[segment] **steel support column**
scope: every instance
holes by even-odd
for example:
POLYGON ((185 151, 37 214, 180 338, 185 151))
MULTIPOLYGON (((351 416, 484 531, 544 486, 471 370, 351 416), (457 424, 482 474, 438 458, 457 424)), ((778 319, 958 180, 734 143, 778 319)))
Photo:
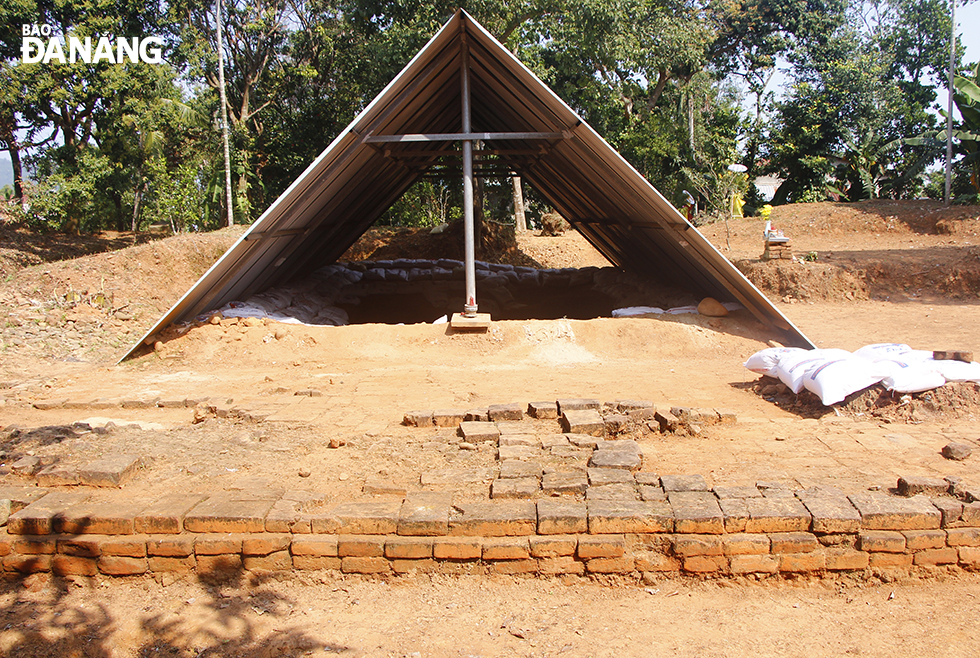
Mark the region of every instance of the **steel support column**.
MULTIPOLYGON (((474 200, 473 161, 473 142, 465 138, 462 143, 463 153, 462 163, 463 174, 464 246, 465 280, 466 294, 463 311, 464 317, 475 317, 478 309, 476 294, 475 260, 474 200)), ((461 36, 462 45, 461 60, 462 132, 471 133, 471 109, 468 44, 465 31, 461 36)))

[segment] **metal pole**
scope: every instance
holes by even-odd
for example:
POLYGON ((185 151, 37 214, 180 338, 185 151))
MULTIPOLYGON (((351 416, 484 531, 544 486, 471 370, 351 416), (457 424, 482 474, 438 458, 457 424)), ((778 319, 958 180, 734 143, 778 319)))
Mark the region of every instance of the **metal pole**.
POLYGON ((232 189, 227 103, 225 85, 223 43, 222 34, 223 15, 221 0, 217 0, 217 39, 219 86, 219 96, 221 111, 223 150, 225 165, 225 180, 227 211, 227 226, 232 227, 234 223, 233 200, 232 189))
POLYGON ((945 183, 944 204, 949 207, 951 200, 952 165, 952 127, 955 66, 956 35, 955 12, 956 0, 951 0, 951 33, 950 54, 948 78, 948 101, 947 124, 946 130, 947 134, 945 175, 945 183))
MULTIPOLYGON (((474 228, 473 142, 467 139, 462 141, 463 153, 463 170, 464 250, 466 297, 463 312, 464 317, 475 317, 478 309, 476 297, 474 228)), ((463 133, 471 133, 471 118, 468 47, 465 31, 461 36, 462 43, 461 62, 462 128, 463 133)))

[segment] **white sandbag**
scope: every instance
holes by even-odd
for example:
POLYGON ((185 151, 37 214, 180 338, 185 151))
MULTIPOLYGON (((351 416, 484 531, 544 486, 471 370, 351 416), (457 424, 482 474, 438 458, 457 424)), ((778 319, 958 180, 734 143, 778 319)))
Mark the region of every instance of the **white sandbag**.
POLYGON ((627 317, 640 316, 650 314, 662 314, 666 311, 658 307, 640 306, 636 306, 634 307, 628 307, 613 310, 611 315, 615 318, 622 317, 627 317))
POLYGON ((780 359, 785 355, 804 353, 808 351, 801 348, 791 347, 776 347, 763 349, 751 355, 743 365, 748 369, 753 372, 766 375, 772 377, 776 377, 776 367, 780 359))
POLYGON ((884 359, 874 363, 880 367, 890 367, 890 373, 881 382, 887 390, 902 393, 916 393, 934 389, 943 386, 946 382, 945 377, 940 373, 928 365, 914 360, 905 361, 898 359, 884 359))
POLYGON ((803 377, 803 386, 821 399, 822 404, 829 406, 843 400, 849 395, 882 381, 881 370, 872 362, 867 359, 850 355, 845 357, 825 359, 809 366, 803 377))
POLYGON ((349 318, 347 312, 343 309, 333 306, 328 306, 321 309, 314 317, 314 323, 321 325, 344 326, 349 323, 349 318))
POLYGON ((980 383, 980 363, 976 362, 964 362, 953 360, 939 360, 929 359, 926 364, 940 373, 949 382, 969 382, 980 383))
POLYGON ((851 353, 845 350, 834 348, 805 350, 799 353, 785 354, 776 365, 775 375, 796 395, 803 390, 804 385, 803 381, 807 370, 812 366, 830 360, 851 357, 851 353))
POLYGON ((898 359, 909 362, 916 361, 931 360, 932 356, 931 352, 924 350, 915 350, 906 344, 892 343, 879 343, 865 346, 854 352, 855 355, 874 361, 885 359, 898 359))
POLYGON ((667 310, 666 313, 671 315, 690 314, 696 314, 698 311, 696 305, 691 305, 687 306, 684 306, 672 308, 667 310))

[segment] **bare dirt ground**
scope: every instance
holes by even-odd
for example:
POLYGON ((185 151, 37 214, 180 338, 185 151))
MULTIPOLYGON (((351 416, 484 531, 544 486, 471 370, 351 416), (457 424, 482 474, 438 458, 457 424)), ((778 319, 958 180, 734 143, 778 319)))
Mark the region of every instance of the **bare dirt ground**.
MULTIPOLYGON (((5 464, 25 453, 68 463, 122 450, 143 455, 147 467, 123 490, 138 499, 173 490, 202 492, 259 485, 313 491, 338 499, 358 497, 367 478, 380 477, 417 487, 420 473, 440 468, 490 466, 493 450, 460 451, 451 430, 406 428, 400 424, 403 413, 418 408, 455 408, 571 397, 650 399, 659 405, 680 404, 734 409, 738 425, 693 436, 638 434, 646 471, 701 474, 717 485, 780 479, 795 486, 830 484, 849 491, 893 486, 899 474, 977 477, 976 455, 963 463, 943 460, 938 450, 953 437, 980 447, 975 405, 912 423, 851 413, 807 417, 774 404, 750 389, 757 377, 740 365, 767 342, 769 333, 743 311, 720 319, 696 317, 496 322, 486 335, 454 335, 437 325, 276 328, 230 320, 198 326, 139 359, 113 364, 240 233, 221 232, 156 241, 129 249, 12 269, 0 287, 0 410, 5 464), (123 409, 120 400, 222 398, 274 412, 262 423, 210 417, 196 423, 194 408, 123 409), (112 418, 116 427, 103 434, 66 430, 65 424, 112 418), (105 407, 36 409, 35 401, 110 401, 105 407), (339 449, 325 447, 334 436, 347 442, 339 449), (315 389, 320 397, 296 396, 315 389)), ((42 575, 0 590, 0 652, 9 655, 176 656, 268 655, 459 656, 645 655, 661 649, 672 655, 977 655, 980 643, 970 625, 978 610, 976 575, 942 571, 917 573, 896 583, 880 574, 867 580, 701 582, 684 579, 648 583, 429 576, 380 582, 328 574, 214 586, 194 581, 114 580, 47 581, 42 575)), ((749 218, 703 230, 819 346, 853 349, 873 342, 904 342, 921 349, 976 349, 980 318, 980 219, 976 206, 943 210, 933 203, 816 204, 775 209, 772 223, 790 236, 795 254, 815 254, 816 261, 760 263, 762 221, 749 218)), ((573 232, 557 238, 521 236, 516 250, 500 250, 498 259, 554 267, 603 265, 603 258, 573 232)), ((425 257, 428 239, 409 233, 403 249, 381 231, 368 235, 359 246, 361 258, 425 257)), ((14 263, 27 248, 4 242, 0 256, 14 263)), ((23 484, 29 481, 4 473, 0 484, 23 484)), ((487 495, 470 486, 457 495, 487 495)))

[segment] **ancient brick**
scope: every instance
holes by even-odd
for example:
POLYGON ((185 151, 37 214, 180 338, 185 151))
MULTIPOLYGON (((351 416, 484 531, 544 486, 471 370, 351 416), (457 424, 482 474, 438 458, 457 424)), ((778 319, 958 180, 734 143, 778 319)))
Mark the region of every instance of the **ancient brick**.
POLYGON ((540 484, 537 478, 530 477, 526 478, 520 478, 500 479, 494 480, 491 486, 491 498, 496 499, 529 499, 534 497, 540 492, 540 484))
POLYGON ((878 552, 869 554, 869 566, 873 568, 877 567, 886 568, 907 568, 912 566, 913 556, 907 553, 892 553, 878 552))
POLYGON ((496 404, 488 406, 488 414, 491 421, 519 421, 523 419, 523 406, 519 403, 508 403, 506 404, 496 404))
POLYGON ((905 537, 902 533, 893 531, 864 531, 859 534, 859 549, 866 552, 885 552, 900 553, 905 551, 906 545, 906 541, 905 537))
POLYGON ((925 497, 899 498, 873 492, 852 495, 848 497, 861 514, 863 528, 869 530, 901 530, 936 529, 940 527, 942 513, 925 497))
POLYGON ((149 571, 156 573, 177 572, 185 572, 194 570, 196 567, 196 559, 194 555, 180 557, 158 556, 151 556, 147 558, 147 564, 149 571))
POLYGON ((608 558, 622 557, 625 553, 625 541, 623 536, 619 535, 599 535, 597 536, 583 536, 578 540, 577 554, 580 559, 587 559, 603 557, 608 558))
POLYGON ((911 531, 901 531, 906 539, 906 550, 911 552, 920 550, 944 548, 946 545, 946 532, 939 530, 915 530, 911 531))
POLYGON ((930 502, 940 511, 941 517, 941 528, 955 527, 960 520, 962 515, 964 506, 962 502, 951 498, 932 498, 930 502))
POLYGON ((548 536, 531 536, 529 539, 531 557, 540 558, 563 557, 574 555, 577 547, 578 537, 571 535, 552 535, 548 536))
POLYGON ((611 573, 616 574, 629 573, 634 570, 634 561, 631 556, 608 558, 600 557, 589 559, 586 563, 586 570, 591 573, 611 573))
POLYGON ((345 573, 374 574, 386 574, 390 572, 390 564, 384 557, 368 557, 352 556, 350 557, 343 557, 341 563, 341 571, 345 573))
POLYGON ((545 535, 575 533, 584 533, 588 531, 587 505, 582 502, 557 499, 543 499, 537 502, 537 534, 545 535))
POLYGON ((627 483, 631 485, 635 482, 631 472, 622 469, 598 467, 591 467, 587 471, 590 486, 601 486, 611 484, 618 484, 627 483))
POLYGON ((687 557, 683 557, 682 570, 692 573, 710 573, 724 571, 728 568, 728 560, 720 556, 695 555, 687 557))
POLYGON ((28 555, 12 554, 3 557, 3 567, 4 571, 13 571, 25 574, 44 572, 51 571, 52 555, 28 555))
POLYGON ((384 555, 385 537, 374 535, 340 535, 338 538, 338 555, 341 557, 379 557, 384 555))
POLYGON ((457 505, 460 514, 450 520, 450 534, 469 536, 500 536, 529 535, 535 533, 537 524, 537 512, 535 504, 530 501, 515 501, 468 502, 457 505))
POLYGON ((464 417, 464 421, 489 422, 489 416, 486 409, 471 409, 466 411, 464 417))
POLYGON ((945 564, 956 564, 959 559, 957 548, 942 548, 940 549, 930 549, 924 550, 914 553, 913 558, 913 563, 918 566, 929 566, 945 564))
POLYGON ((636 488, 642 501, 666 501, 667 499, 666 493, 659 486, 643 485, 638 485, 636 488))
POLYGON ((529 540, 525 537, 491 537, 483 540, 482 547, 482 557, 484 561, 499 560, 515 560, 526 559, 530 557, 529 540))
POLYGON ((295 535, 292 539, 290 547, 290 552, 295 556, 331 557, 335 557, 339 556, 338 547, 338 538, 334 536, 304 535, 295 535))
POLYGON ((82 503, 88 498, 88 494, 76 492, 51 492, 36 500, 8 517, 7 524, 7 533, 14 535, 45 535, 54 532, 54 519, 62 514, 71 507, 82 503))
POLYGON ((942 448, 941 453, 946 459, 958 461, 964 460, 972 454, 973 448, 970 444, 954 441, 952 441, 942 448))
POLYGON ((146 542, 146 551, 149 556, 172 557, 186 557, 194 554, 195 537, 186 535, 184 536, 161 538, 148 538, 146 542))
POLYGON ((542 492, 546 495, 578 494, 585 493, 588 486, 587 476, 580 472, 551 472, 544 474, 542 481, 542 492))
POLYGON ((638 470, 642 464, 642 460, 640 454, 625 450, 613 450, 601 449, 594 452, 589 462, 590 467, 600 468, 621 469, 627 472, 638 470))
POLYGON ((430 487, 450 487, 455 488, 470 484, 489 483, 495 476, 495 469, 489 468, 446 468, 427 471, 421 474, 420 481, 423 486, 430 487))
POLYGON ((575 574, 580 575, 584 573, 585 569, 585 563, 576 560, 570 556, 556 556, 554 557, 545 557, 538 560, 538 570, 540 574, 547 575, 575 574))
POLYGON ((779 571, 792 573, 820 571, 826 568, 826 555, 822 552, 813 552, 809 553, 796 553, 780 554, 779 571))
POLYGON ((980 548, 973 547, 962 546, 958 548, 959 562, 962 565, 971 569, 980 568, 980 548))
POLYGON ((98 569, 102 574, 117 576, 136 575, 145 574, 149 567, 146 557, 135 557, 112 555, 104 555, 98 559, 97 563, 98 569))
POLYGON ((673 475, 660 475, 661 485, 666 492, 709 492, 711 488, 708 485, 703 476, 697 474, 691 475, 673 475))
POLYGON ((311 519, 311 527, 314 534, 376 534, 383 535, 396 533, 402 504, 397 501, 372 501, 368 502, 351 502, 332 505, 314 514, 311 519))
POLYGON ((738 555, 757 555, 768 554, 770 551, 770 539, 768 535, 759 533, 757 534, 737 533, 723 536, 722 541, 723 550, 724 554, 729 556, 738 555))
POLYGON ((398 574, 421 573, 432 573, 438 570, 438 565, 436 561, 430 558, 414 559, 399 559, 390 559, 390 565, 393 572, 398 574))
POLYGON ((438 427, 455 427, 465 420, 465 411, 461 410, 434 410, 431 416, 432 420, 432 424, 438 427))
POLYGON ((588 434, 570 433, 563 434, 571 445, 580 448, 592 450, 595 450, 602 441, 602 439, 588 434))
POLYGON ((104 487, 120 487, 131 479, 139 467, 141 462, 140 458, 135 455, 123 455, 108 456, 89 463, 81 467, 78 472, 79 483, 87 486, 104 487))
POLYGON ((868 553, 844 547, 831 547, 824 551, 826 566, 827 570, 837 571, 858 570, 867 568, 870 564, 870 557, 868 553))
POLYGON ((679 418, 669 411, 658 409, 655 413, 654 419, 658 425, 661 432, 674 432, 681 426, 681 422, 679 418))
POLYGON ((104 537, 81 537, 77 538, 57 539, 57 552, 64 555, 83 557, 98 557, 102 552, 101 541, 104 537))
POLYGON ((171 493, 141 510, 134 518, 134 528, 137 533, 154 534, 178 534, 182 531, 184 517, 196 505, 203 500, 204 496, 199 494, 171 493))
POLYGON ((593 410, 598 411, 601 407, 600 401, 596 399, 572 398, 563 398, 557 400, 557 405, 560 414, 566 411, 593 410))
POLYGON ((403 424, 408 426, 423 427, 430 427, 434 425, 433 416, 433 411, 412 411, 405 414, 403 420, 403 424))
POLYGON ((458 434, 466 441, 470 443, 478 443, 484 441, 499 441, 500 433, 495 423, 491 422, 473 421, 465 421, 459 424, 458 434))
POLYGON ((196 566, 198 574, 203 576, 220 577, 229 577, 243 570, 242 558, 240 554, 223 554, 219 555, 197 555, 196 566))
POLYGON ((46 487, 55 486, 69 486, 78 484, 79 476, 77 468, 73 466, 62 464, 53 464, 37 472, 36 479, 38 486, 46 487))
POLYGON ((648 502, 605 500, 589 500, 588 505, 589 534, 628 533, 647 533, 670 532, 673 528, 673 514, 669 504, 662 502, 648 502))
POLYGON ((194 537, 194 551, 196 555, 218 555, 241 554, 244 539, 241 535, 229 534, 203 534, 194 537))
POLYGON ((341 568, 341 558, 337 557, 309 555, 294 555, 292 560, 294 569, 301 570, 337 570, 341 568))
POLYGON ((71 575, 92 576, 98 573, 98 569, 96 559, 89 557, 82 557, 67 555, 57 555, 52 558, 51 565, 51 571, 58 575, 64 576, 71 575))
POLYGON ((818 533, 855 533, 861 528, 861 517, 857 510, 845 496, 835 496, 803 494, 800 499, 812 517, 812 531, 818 533))
MULTIPOLYGON (((362 488, 363 493, 369 495, 389 495, 403 497, 407 494, 408 488, 404 482, 393 482, 388 476, 375 475, 367 477, 362 488)), ((270 529, 269 523, 279 504, 278 502, 266 519, 266 532, 278 532, 284 530, 270 529)))
POLYGON ((58 548, 58 542, 56 538, 39 536, 41 537, 13 537, 12 546, 12 553, 33 555, 40 554, 53 554, 57 552, 58 548))
POLYGON ((553 434, 546 434, 540 437, 541 447, 546 450, 550 450, 552 448, 566 448, 570 446, 570 443, 564 434, 555 433, 553 434))
POLYGON ((586 499, 589 501, 597 501, 604 500, 628 502, 637 501, 637 491, 635 486, 629 483, 616 483, 597 486, 591 486, 586 489, 586 499))
POLYGON ((518 559, 516 560, 507 560, 497 561, 489 566, 489 571, 492 573, 508 575, 533 574, 538 573, 538 561, 534 559, 518 559))
POLYGON ((948 546, 980 546, 980 528, 951 528, 946 530, 946 542, 948 546))
POLYGON ((749 498, 743 499, 749 514, 745 529, 746 532, 786 532, 805 531, 809 529, 811 524, 811 518, 810 514, 800 501, 794 498, 764 498, 749 498))
POLYGON ((725 530, 728 533, 737 533, 745 531, 749 518, 749 511, 744 499, 738 498, 719 499, 719 507, 721 508, 724 520, 725 530))
POLYGON ((779 569, 779 557, 772 555, 742 554, 744 555, 735 555, 730 558, 730 569, 733 574, 760 573, 776 573, 779 569))
POLYGON ((482 543, 479 538, 459 537, 439 537, 434 540, 433 549, 433 555, 436 559, 445 560, 470 560, 479 559, 482 555, 482 543))
POLYGON ((243 566, 246 571, 289 571, 293 568, 292 557, 287 549, 264 555, 243 556, 243 566))
POLYGON ((397 529, 398 534, 413 536, 435 536, 448 534, 449 526, 449 515, 453 497, 449 494, 434 492, 414 492, 406 497, 400 508, 397 529))
POLYGON ((113 556, 135 558, 141 558, 146 557, 146 537, 135 537, 131 538, 127 537, 114 536, 110 537, 99 538, 101 554, 107 556, 113 556))
POLYGON ((619 411, 623 413, 640 410, 655 410, 655 404, 649 400, 620 399, 615 402, 615 408, 619 411))
MULTIPOLYGON (((498 442, 498 447, 509 447, 518 446, 535 449, 527 453, 535 456, 539 455, 536 451, 541 449, 542 446, 540 438, 533 434, 524 433, 506 434, 502 432, 498 442)), ((503 424, 498 422, 498 427, 503 424)))
POLYGON ((658 552, 643 552, 634 555, 634 565, 636 570, 642 572, 671 572, 680 570, 680 563, 677 559, 658 552))
POLYGON ((527 409, 527 414, 531 417, 539 419, 557 419, 558 415, 558 410, 556 402, 530 402, 527 409))
POLYGON ((769 535, 771 546, 770 550, 772 554, 805 553, 814 551, 820 546, 815 536, 809 533, 799 532, 791 532, 787 533, 773 533, 769 535))
POLYGON ((602 436, 605 431, 605 424, 600 414, 594 410, 563 410, 562 415, 560 420, 563 431, 567 433, 580 434, 585 434, 595 436, 602 436))
POLYGON ((214 494, 198 504, 184 516, 184 528, 190 532, 201 533, 246 532, 264 532, 265 518, 276 499, 269 497, 254 497, 243 492, 233 491, 214 494))
POLYGON ((716 497, 711 492, 691 491, 667 491, 667 497, 674 514, 674 532, 694 534, 720 534, 724 532, 724 525, 723 516, 716 497))
POLYGON ((415 560, 426 558, 431 558, 433 555, 433 540, 429 538, 417 537, 388 537, 385 542, 384 547, 384 556, 390 559, 415 560))
POLYGON ((715 535, 676 534, 673 538, 673 550, 674 554, 682 557, 697 556, 719 556, 724 554, 723 544, 721 538, 715 535))
POLYGON ((961 525, 969 527, 980 527, 980 502, 964 503, 960 520, 957 525, 961 525))
POLYGON ((713 491, 719 499, 742 498, 762 497, 762 493, 754 486, 742 485, 737 486, 714 486, 713 491))
POLYGON ((921 476, 903 476, 898 479, 897 488, 899 495, 909 497, 920 494, 935 495, 941 495, 946 493, 949 488, 949 484, 944 479, 921 476))
POLYGON ((140 506, 130 503, 118 501, 97 503, 87 502, 69 507, 54 519, 54 528, 56 532, 67 534, 84 534, 125 535, 134 533, 134 520, 140 510, 140 506))
POLYGON ((540 480, 542 473, 542 468, 540 464, 535 462, 529 462, 522 460, 506 460, 500 464, 499 478, 503 479, 526 478, 533 478, 540 480))
POLYGON ((242 553, 245 556, 263 556, 289 549, 292 537, 287 534, 259 534, 243 538, 242 553))

